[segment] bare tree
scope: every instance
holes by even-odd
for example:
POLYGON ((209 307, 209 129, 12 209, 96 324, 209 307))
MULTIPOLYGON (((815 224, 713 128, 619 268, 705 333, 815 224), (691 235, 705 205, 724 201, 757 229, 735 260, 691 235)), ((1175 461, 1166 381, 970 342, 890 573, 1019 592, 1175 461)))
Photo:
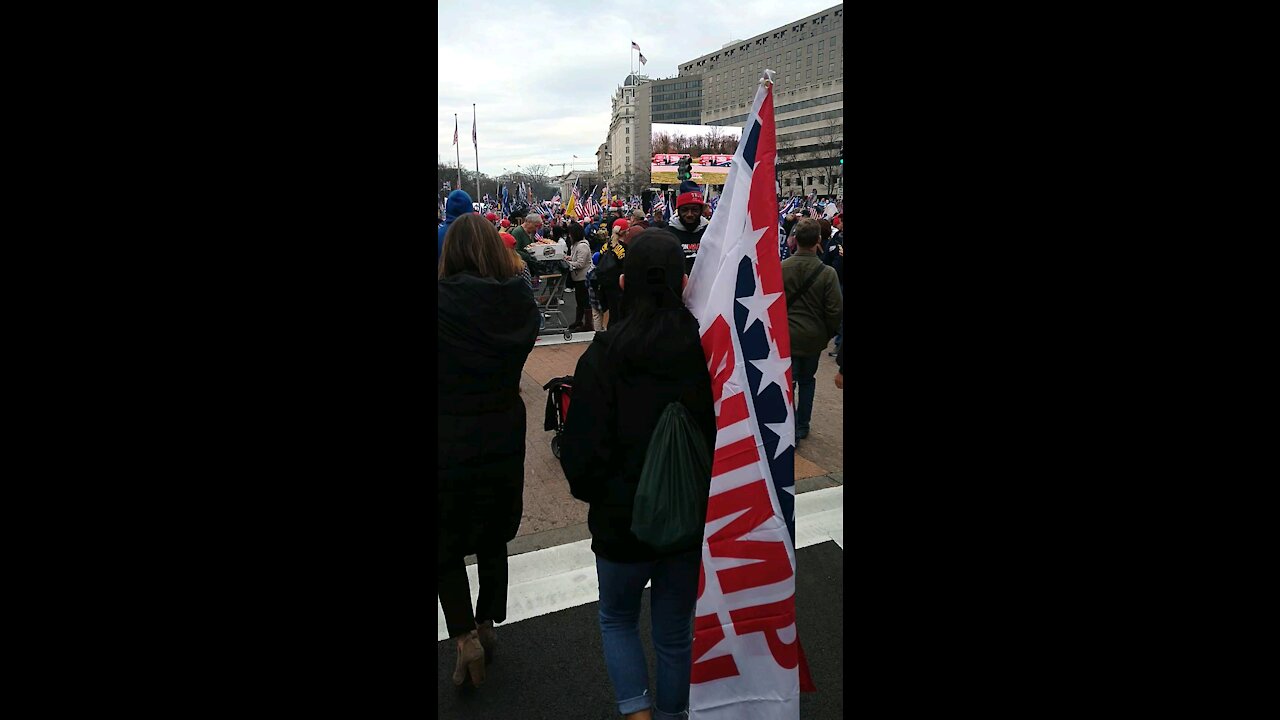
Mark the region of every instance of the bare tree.
POLYGON ((648 189, 652 182, 651 175, 651 163, 648 162, 649 158, 645 158, 636 164, 634 171, 635 183, 638 189, 631 191, 635 194, 640 194, 641 191, 648 189))
MULTIPOLYGON (((787 164, 798 164, 808 157, 807 148, 803 148, 793 135, 779 136, 777 140, 778 162, 779 166, 787 164)), ((793 167, 787 170, 778 170, 778 178, 790 177, 792 172, 800 189, 799 195, 804 195, 804 182, 803 167, 793 167)), ((784 189, 784 196, 793 194, 784 189)))
POLYGON ((709 153, 718 154, 722 154, 721 149, 723 145, 724 133, 719 126, 710 126, 707 135, 707 145, 709 153))
POLYGON ((825 161, 819 169, 823 176, 827 190, 826 195, 833 195, 836 183, 836 172, 838 171, 843 137, 843 118, 832 118, 823 122, 817 137, 817 142, 810 152, 812 158, 825 161))

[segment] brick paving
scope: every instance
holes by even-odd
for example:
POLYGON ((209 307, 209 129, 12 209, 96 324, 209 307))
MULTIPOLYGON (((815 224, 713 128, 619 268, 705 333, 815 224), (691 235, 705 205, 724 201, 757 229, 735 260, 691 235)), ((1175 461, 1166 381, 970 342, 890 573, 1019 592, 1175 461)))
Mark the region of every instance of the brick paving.
MULTIPOLYGON (((578 360, 590 343, 582 342, 534 348, 527 359, 521 379, 521 391, 527 410, 526 462, 524 500, 524 515, 517 536, 521 536, 586 523, 588 506, 572 498, 558 461, 552 453, 550 445, 554 432, 543 430, 547 393, 541 387, 553 377, 573 374, 578 360)), ((796 457, 796 480, 837 474, 843 483, 843 391, 834 387, 835 361, 824 350, 816 377, 817 387, 809 437, 801 441, 796 457)))

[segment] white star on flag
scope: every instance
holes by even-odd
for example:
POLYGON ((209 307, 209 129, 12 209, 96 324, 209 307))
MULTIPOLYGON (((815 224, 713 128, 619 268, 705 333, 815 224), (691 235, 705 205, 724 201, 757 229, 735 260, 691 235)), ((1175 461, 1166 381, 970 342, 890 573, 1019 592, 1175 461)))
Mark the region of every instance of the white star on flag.
POLYGON ((768 357, 762 360, 754 360, 748 361, 763 373, 756 396, 761 395, 772 385, 777 385, 785 395, 788 390, 787 386, 786 373, 790 369, 791 363, 789 358, 783 359, 778 352, 776 343, 770 342, 770 353, 768 357))
POLYGON ((743 332, 748 332, 757 320, 761 321, 767 329, 771 331, 772 326, 768 316, 768 309, 785 293, 761 294, 757 285, 757 293, 749 297, 738 298, 737 302, 748 310, 748 316, 745 322, 743 332))
MULTIPOLYGON (((757 243, 768 231, 767 227, 756 230, 749 227, 745 227, 743 232, 747 235, 744 239, 743 245, 744 255, 751 260, 752 265, 756 270, 757 285, 759 282, 759 260, 757 250, 757 243)), ((751 220, 747 219, 748 225, 751 220)))
MULTIPOLYGON (((764 426, 780 438, 775 452, 774 459, 777 459, 784 452, 786 448, 795 446, 795 441, 794 410, 790 402, 785 402, 787 416, 783 423, 777 424, 765 423, 764 426)), ((793 494, 795 490, 790 490, 793 494)))

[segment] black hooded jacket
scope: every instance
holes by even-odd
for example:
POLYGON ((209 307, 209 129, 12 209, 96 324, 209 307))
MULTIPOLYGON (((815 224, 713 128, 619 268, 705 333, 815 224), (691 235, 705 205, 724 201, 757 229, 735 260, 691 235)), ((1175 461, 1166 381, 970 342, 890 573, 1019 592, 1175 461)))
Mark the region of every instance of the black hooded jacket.
POLYGON ((688 245, 700 243, 702 237, 706 229, 710 224, 707 218, 699 216, 699 222, 697 228, 691 231, 687 229, 677 216, 672 219, 667 228, 687 252, 689 251, 688 245))
MULTIPOLYGON (((645 328, 627 326, 636 318, 626 317, 610 326, 608 332, 597 332, 593 342, 580 359, 575 370, 573 396, 562 440, 560 460, 573 496, 590 504, 589 519, 593 552, 615 562, 642 562, 680 552, 658 553, 631 534, 632 507, 650 436, 662 412, 671 401, 682 401, 703 433, 708 451, 714 451, 716 430, 709 375, 695 320, 690 315, 677 323, 667 314, 660 326, 672 330, 660 339, 645 335, 645 328)), ((684 307, 655 311, 659 313, 687 313, 684 307)), ((639 318, 653 328, 652 318, 639 318)))
POLYGON ((515 536, 521 521, 527 410, 519 394, 520 374, 538 332, 538 314, 530 289, 519 276, 501 281, 460 273, 438 281, 437 476, 438 518, 438 553, 441 560, 475 552, 478 545, 508 541, 515 536))

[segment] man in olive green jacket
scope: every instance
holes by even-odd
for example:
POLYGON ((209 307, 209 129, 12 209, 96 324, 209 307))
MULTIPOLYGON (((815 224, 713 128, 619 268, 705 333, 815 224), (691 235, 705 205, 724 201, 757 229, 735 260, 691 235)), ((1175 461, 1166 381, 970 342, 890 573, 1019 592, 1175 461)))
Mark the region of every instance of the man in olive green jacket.
POLYGON ((799 390, 794 395, 796 399, 796 441, 808 436, 816 384, 815 375, 822 352, 840 327, 843 303, 836 270, 824 263, 817 253, 821 227, 816 219, 808 218, 798 222, 793 232, 797 242, 796 253, 782 262, 783 281, 787 304, 793 379, 799 390))

